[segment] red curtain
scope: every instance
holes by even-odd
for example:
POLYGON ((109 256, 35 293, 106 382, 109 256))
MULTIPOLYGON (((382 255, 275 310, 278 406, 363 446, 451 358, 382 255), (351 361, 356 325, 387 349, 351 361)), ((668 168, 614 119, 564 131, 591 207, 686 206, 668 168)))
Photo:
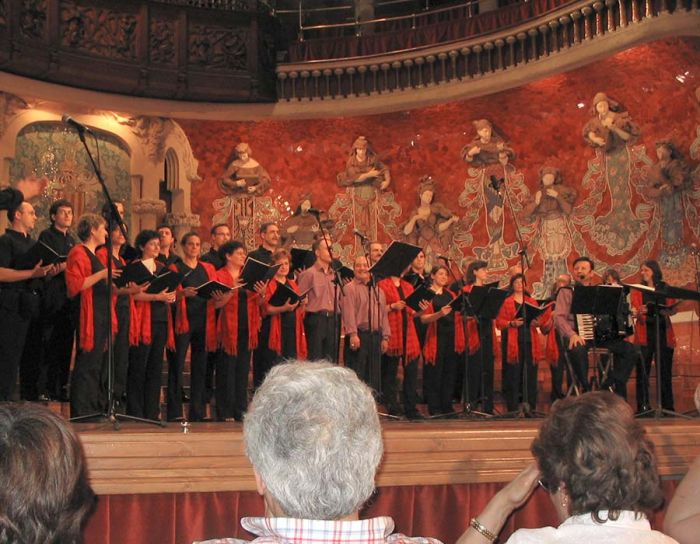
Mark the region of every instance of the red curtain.
POLYGON ((474 16, 468 17, 463 13, 458 17, 434 23, 419 25, 414 29, 410 29, 410 21, 396 21, 388 23, 383 27, 376 26, 371 33, 360 37, 336 35, 291 44, 289 48, 289 62, 301 62, 313 60, 354 57, 380 54, 422 46, 448 42, 489 33, 510 27, 552 10, 568 2, 570 0, 533 0, 529 2, 519 2, 499 9, 474 16))
MULTIPOLYGON (((194 541, 226 536, 250 539, 254 537, 240 528, 239 519, 246 516, 259 516, 264 514, 263 500, 254 492, 210 492, 198 493, 100 496, 96 510, 85 529, 85 544, 188 544, 194 541)), ((478 514, 503 484, 472 484, 421 486, 407 486, 380 488, 362 513, 362 518, 386 515, 393 517, 398 531, 411 536, 433 536, 447 543, 454 542, 465 529, 470 519, 478 514)), ((527 503, 510 518, 501 535, 503 542, 517 528, 531 528, 558 524, 548 495, 539 488, 527 503)), ((669 499, 677 485, 677 481, 663 481, 665 496, 669 499)), ((652 526, 660 529, 663 518, 663 510, 652 517, 652 526)))

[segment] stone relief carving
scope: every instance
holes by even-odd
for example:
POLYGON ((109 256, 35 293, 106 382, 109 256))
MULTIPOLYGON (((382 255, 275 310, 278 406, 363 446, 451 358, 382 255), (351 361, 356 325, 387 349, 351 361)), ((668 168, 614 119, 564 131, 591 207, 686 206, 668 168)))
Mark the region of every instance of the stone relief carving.
POLYGON ((212 68, 239 69, 244 70, 247 66, 247 45, 248 33, 242 29, 225 29, 203 25, 192 24, 189 31, 189 62, 212 68))
POLYGON ((132 209, 133 213, 140 215, 148 214, 163 215, 166 213, 166 205, 163 200, 155 199, 142 199, 132 204, 132 209))
POLYGON ((151 161, 157 163, 165 160, 166 145, 168 138, 174 138, 179 159, 187 178, 191 182, 201 181, 201 177, 197 173, 198 161, 194 156, 189 140, 179 124, 171 119, 159 117, 138 116, 126 119, 115 117, 122 125, 128 126, 134 135, 138 137, 144 147, 146 154, 151 161))
POLYGON ((23 36, 29 38, 41 38, 45 35, 46 23, 47 4, 46 0, 23 0, 20 15, 20 30, 23 36))
POLYGON ((61 5, 61 44, 65 46, 108 58, 122 60, 136 60, 136 31, 138 22, 135 15, 111 10, 80 6, 73 3, 68 2, 61 5))
POLYGON ((177 213, 167 213, 165 219, 165 223, 174 227, 181 227, 196 228, 201 225, 200 218, 199 214, 177 213))
POLYGON ((12 94, 0 92, 0 134, 4 134, 6 129, 13 117, 28 107, 28 104, 20 98, 12 94))
POLYGON ((174 64, 175 60, 175 21, 155 20, 151 20, 151 26, 149 36, 149 47, 150 61, 159 64, 174 64))

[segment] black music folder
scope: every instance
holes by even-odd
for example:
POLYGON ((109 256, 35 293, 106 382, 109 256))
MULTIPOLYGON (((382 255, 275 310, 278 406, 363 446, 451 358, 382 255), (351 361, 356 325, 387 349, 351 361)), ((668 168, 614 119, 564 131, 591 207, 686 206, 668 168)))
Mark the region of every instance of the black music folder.
POLYGON ((135 282, 138 286, 152 281, 155 277, 141 260, 134 261, 126 265, 122 270, 120 277, 114 279, 114 284, 118 287, 125 287, 130 282, 135 282))
POLYGON ((282 306, 289 300, 290 304, 295 304, 305 297, 311 289, 311 287, 305 291, 298 293, 291 288, 287 283, 283 284, 279 283, 275 292, 268 300, 267 303, 272 306, 282 306))
MULTIPOLYGON (((466 315, 471 316, 481 316, 481 310, 492 289, 500 291, 506 291, 497 289, 500 282, 496 281, 481 286, 473 285, 470 293, 466 293, 467 302, 465 310, 466 315)), ((498 295, 500 300, 501 294, 498 295)), ((499 309, 502 302, 498 307, 499 309)))
POLYGON ((244 285, 245 288, 251 291, 255 291, 255 284, 260 281, 264 282, 272 279, 281 265, 268 265, 248 256, 240 275, 240 280, 244 285))
POLYGON ((59 253, 43 241, 38 241, 20 258, 21 266, 28 268, 34 268, 41 260, 42 266, 57 264, 66 262, 68 256, 59 253))
POLYGON ((156 294, 165 290, 169 292, 173 291, 178 287, 185 277, 182 273, 171 270, 166 270, 154 277, 151 281, 145 292, 149 294, 156 294))
POLYGON ((342 281, 348 280, 352 280, 355 276, 354 271, 350 267, 343 265, 341 265, 337 272, 338 272, 340 276, 342 281))
POLYGON ((128 263, 133 261, 137 259, 141 256, 141 252, 137 249, 129 244, 125 244, 121 249, 120 252, 121 257, 128 263))
POLYGON ((240 285, 235 288, 231 287, 216 280, 210 280, 201 285, 196 287, 197 295, 202 298, 207 300, 212 298, 213 293, 218 291, 224 293, 231 291, 240 287, 240 285))
POLYGON ((315 262, 315 256, 314 252, 308 249, 295 248, 291 248, 290 252, 291 256, 290 270, 290 274, 294 272, 308 268, 315 262))
POLYGON ((539 318, 548 308, 551 304, 543 305, 545 306, 534 305, 530 303, 525 301, 520 307, 516 314, 516 318, 524 318, 526 327, 529 327, 534 320, 539 318))
POLYGON ((402 242, 393 241, 382 255, 378 261, 371 266, 370 272, 376 279, 380 279, 393 276, 400 277, 422 250, 420 247, 402 242))
POLYGON ((434 291, 427 286, 423 284, 414 290, 412 294, 405 298, 406 305, 414 310, 414 311, 419 312, 421 311, 419 304, 422 300, 424 300, 430 303, 436 294, 434 291))

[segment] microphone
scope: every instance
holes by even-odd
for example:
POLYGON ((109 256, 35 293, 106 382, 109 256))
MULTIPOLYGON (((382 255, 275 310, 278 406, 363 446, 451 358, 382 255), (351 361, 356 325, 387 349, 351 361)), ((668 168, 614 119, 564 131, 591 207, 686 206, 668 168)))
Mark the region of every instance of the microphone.
POLYGON ((91 129, 85 125, 77 121, 67 114, 62 115, 62 122, 74 128, 80 133, 88 132, 92 133, 91 129))
POLYGON ((354 235, 358 237, 364 242, 368 242, 369 240, 369 238, 363 234, 363 233, 356 229, 353 230, 354 235))

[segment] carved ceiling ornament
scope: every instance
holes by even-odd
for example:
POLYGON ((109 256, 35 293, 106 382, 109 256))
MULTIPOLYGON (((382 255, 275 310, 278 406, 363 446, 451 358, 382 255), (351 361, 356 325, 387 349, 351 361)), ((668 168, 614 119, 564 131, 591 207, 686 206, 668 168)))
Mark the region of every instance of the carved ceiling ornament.
POLYGON ((106 9, 82 6, 72 2, 64 2, 61 6, 61 45, 107 58, 122 60, 136 60, 136 33, 138 21, 134 14, 106 9))
POLYGON ((13 118, 24 110, 29 109, 29 104, 22 99, 10 93, 0 92, 0 135, 5 133, 6 130, 13 118))
POLYGON ((114 118, 121 124, 128 127, 131 131, 140 141, 145 150, 146 155, 153 163, 162 163, 165 159, 165 154, 168 147, 174 148, 187 179, 191 182, 196 182, 202 180, 198 173, 198 161, 194 156, 189 140, 179 124, 172 119, 161 117, 138 116, 126 118, 113 114, 114 118))
POLYGON ((175 64, 175 21, 152 19, 150 24, 149 43, 149 53, 151 62, 159 64, 171 65, 175 64))
POLYGON ((245 70, 247 66, 247 50, 248 32, 242 29, 227 29, 194 23, 189 30, 189 59, 191 63, 210 68, 236 69, 245 70))
POLYGON ((46 24, 47 0, 23 0, 20 15, 20 22, 19 26, 21 32, 24 37, 32 39, 39 39, 45 36, 46 32, 46 24))

